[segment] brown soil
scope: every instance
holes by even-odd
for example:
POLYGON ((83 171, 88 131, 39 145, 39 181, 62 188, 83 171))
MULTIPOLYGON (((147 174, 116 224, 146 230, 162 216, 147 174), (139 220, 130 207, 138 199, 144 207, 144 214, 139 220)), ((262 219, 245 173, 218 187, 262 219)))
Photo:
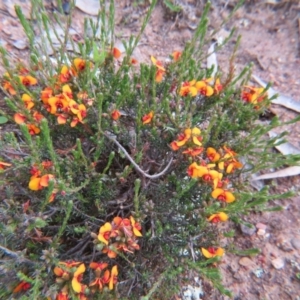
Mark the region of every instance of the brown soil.
MULTIPOLYGON (((300 198, 299 194, 300 176, 264 181, 264 185, 272 185, 273 192, 295 191, 295 196, 289 199, 271 201, 272 206, 281 205, 284 209, 280 212, 253 213, 244 217, 246 221, 258 227, 266 227, 264 231, 257 228, 252 235, 244 234, 238 226, 236 236, 227 242, 234 243, 239 249, 256 248, 262 250, 259 255, 247 258, 227 253, 220 265, 224 279, 224 285, 233 292, 234 299, 246 299, 293 300, 300 299, 300 281, 295 275, 300 272, 300 198), (276 262, 284 265, 277 270, 274 266, 276 262)), ((266 0, 262 1, 248 0, 222 29, 220 34, 226 36, 232 28, 236 27, 237 31, 225 49, 216 55, 225 75, 229 68, 228 61, 239 34, 243 37, 235 61, 237 71, 252 61, 253 65, 253 73, 266 82, 271 81, 276 90, 299 101, 300 75, 300 5, 298 0, 266 0)), ((156 7, 135 54, 139 61, 150 62, 150 54, 164 61, 175 50, 182 50, 186 42, 192 37, 195 26, 201 15, 204 1, 190 0, 173 0, 184 9, 178 14, 170 11, 160 2, 156 7)), ((28 1, 0 1, 0 44, 9 51, 14 59, 26 59, 28 51, 24 33, 11 8, 16 3, 28 8, 28 1)), ((136 0, 117 1, 116 14, 117 36, 125 41, 132 34, 137 33, 148 6, 148 1, 136 0)), ((209 31, 216 30, 232 10, 236 0, 213 0, 210 15, 209 31)), ((300 148, 300 132, 299 123, 282 127, 289 132, 288 140, 295 146, 300 148)), ((76 8, 72 27, 80 36, 83 31, 83 18, 90 16, 76 8)), ((280 106, 272 105, 272 109, 282 121, 291 120, 297 113, 280 106)), ((204 284, 205 295, 201 299, 228 299, 204 284)), ((51 9, 51 1, 46 1, 46 5, 51 9)), ((185 299, 179 295, 176 299, 185 299)))

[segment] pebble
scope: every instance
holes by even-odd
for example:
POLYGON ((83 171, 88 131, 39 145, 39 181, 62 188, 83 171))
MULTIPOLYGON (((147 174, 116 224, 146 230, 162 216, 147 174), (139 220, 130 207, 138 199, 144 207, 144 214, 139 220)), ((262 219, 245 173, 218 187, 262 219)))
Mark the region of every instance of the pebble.
POLYGON ((254 234, 256 230, 257 229, 253 226, 249 227, 243 224, 240 224, 240 228, 242 232, 246 235, 249 235, 250 236, 254 234))
POLYGON ((203 291, 201 287, 194 287, 190 285, 186 286, 188 287, 184 287, 185 291, 184 289, 183 296, 183 300, 201 300, 200 296, 201 297, 204 294, 203 291))
POLYGON ((275 269, 281 269, 283 268, 285 264, 284 259, 283 259, 279 257, 278 258, 271 260, 271 263, 275 269))
POLYGON ((242 257, 239 261, 239 264, 242 266, 250 268, 255 266, 255 264, 250 258, 246 257, 242 257))
POLYGON ((253 271, 254 275, 258 278, 261 278, 263 276, 264 272, 264 270, 260 268, 258 269, 257 269, 253 271))
POLYGON ((300 250, 300 239, 299 238, 295 238, 291 240, 291 245, 295 248, 293 249, 300 250))
POLYGON ((257 235, 262 236, 264 236, 266 233, 267 232, 263 229, 259 229, 257 232, 257 235))
POLYGON ((294 251, 293 250, 293 249, 290 242, 288 240, 286 236, 282 234, 281 236, 280 234, 276 240, 276 243, 277 247, 286 252, 294 251))
POLYGON ((256 226, 257 229, 260 229, 266 231, 267 225, 266 225, 262 223, 257 223, 256 226))

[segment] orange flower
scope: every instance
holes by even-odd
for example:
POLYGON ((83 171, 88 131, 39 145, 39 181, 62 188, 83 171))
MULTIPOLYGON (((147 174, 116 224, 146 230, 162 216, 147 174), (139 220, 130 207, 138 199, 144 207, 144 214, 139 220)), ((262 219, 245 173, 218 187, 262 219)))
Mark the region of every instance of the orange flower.
POLYGON ((16 95, 16 90, 15 90, 10 82, 6 80, 4 80, 2 84, 4 90, 9 91, 7 92, 11 95, 16 95))
POLYGON ((220 257, 224 255, 225 252, 223 248, 221 248, 209 247, 208 249, 202 248, 201 247, 201 251, 204 257, 209 258, 215 257, 218 256, 220 257))
POLYGON ((17 113, 15 114, 14 115, 14 120, 17 124, 21 124, 25 123, 26 119, 27 119, 23 114, 17 113))
POLYGON ((164 68, 162 63, 152 56, 151 55, 151 60, 152 62, 156 67, 157 68, 155 76, 155 81, 159 83, 160 82, 163 80, 163 77, 166 71, 165 68, 164 68))
MULTIPOLYGON (((58 114, 57 116, 57 120, 58 124, 63 125, 61 124, 66 124, 67 120, 68 120, 68 116, 65 114, 58 114)), ((72 125, 71 127, 73 127, 72 125)))
POLYGON ((165 72, 159 69, 156 71, 155 78, 155 82, 160 83, 163 79, 163 75, 164 77, 165 72))
POLYGON ((109 247, 105 247, 103 248, 102 253, 107 254, 108 257, 112 259, 116 258, 117 256, 117 252, 116 252, 110 248, 110 247, 115 248, 113 247, 117 248, 117 244, 115 243, 113 244, 109 247))
POLYGON ((173 59, 174 61, 178 61, 182 54, 180 51, 174 51, 172 54, 173 59))
POLYGON ((209 85, 208 84, 212 79, 213 78, 210 78, 206 79, 196 82, 195 86, 199 93, 205 96, 209 96, 213 95, 214 91, 214 89, 209 85))
POLYGON ((22 97, 22 99, 27 109, 29 110, 35 105, 34 102, 33 102, 31 97, 27 94, 23 94, 22 97))
POLYGON ((31 284, 25 281, 22 281, 14 288, 13 293, 17 293, 21 291, 25 291, 31 288, 31 284))
POLYGON ((220 82, 220 80, 218 77, 215 81, 214 88, 215 95, 216 93, 217 95, 223 90, 223 86, 220 82))
POLYGON ((78 107, 78 111, 77 116, 80 122, 84 119, 82 118, 85 118, 87 114, 87 110, 84 104, 79 104, 78 107))
POLYGON ((41 163, 43 167, 43 168, 47 169, 52 167, 53 166, 53 162, 48 160, 46 160, 41 163))
POLYGON ((230 192, 232 191, 221 189, 223 188, 215 188, 211 194, 211 195, 213 198, 223 202, 230 203, 235 201, 235 196, 230 192))
POLYGON ((186 154, 192 156, 192 157, 197 156, 203 152, 203 148, 201 147, 197 147, 199 148, 189 148, 181 153, 186 154))
POLYGON ((212 147, 208 147, 206 153, 207 156, 209 160, 213 162, 216 162, 221 159, 219 158, 221 157, 219 153, 213 148, 212 147))
POLYGON ((247 90, 242 92, 242 99, 249 103, 256 104, 265 100, 269 97, 268 96, 266 92, 263 91, 266 89, 262 88, 257 88, 249 86, 245 86, 245 87, 247 90))
POLYGON ((142 229, 140 224, 136 222, 132 216, 130 216, 130 220, 133 230, 134 235, 137 237, 141 237, 142 235, 140 231, 142 229))
POLYGON ((222 212, 219 213, 217 213, 212 215, 208 218, 208 222, 209 221, 213 223, 224 222, 228 220, 228 215, 226 213, 222 212))
MULTIPOLYGON (((58 266, 56 266, 53 271, 54 272, 56 276, 60 277, 64 277, 64 279, 69 279, 69 270, 67 271, 62 268, 58 266)), ((74 267, 79 265, 82 262, 68 261, 66 262, 60 262, 57 264, 62 265, 66 268, 69 269, 70 269, 74 267)))
POLYGON ((30 86, 38 84, 37 83, 37 79, 29 75, 25 76, 19 76, 19 78, 22 84, 26 86, 30 86))
POLYGON ((235 152, 231 149, 225 146, 223 147, 226 153, 221 159, 221 160, 218 164, 219 169, 222 170, 226 169, 226 173, 232 173, 235 169, 239 168, 238 169, 243 167, 243 164, 238 161, 234 158, 237 154, 236 152, 235 152))
POLYGON ((52 98, 53 92, 52 88, 48 87, 46 87, 43 91, 42 89, 41 95, 41 99, 44 104, 48 104, 48 101, 51 96, 52 98))
POLYGON ((73 117, 73 118, 70 124, 71 127, 74 127, 81 121, 77 118, 79 117, 73 117))
POLYGON ((55 199, 57 192, 57 190, 55 190, 56 192, 51 193, 51 195, 47 198, 49 199, 47 199, 49 203, 53 202, 55 199))
POLYGON ((57 296, 56 300, 69 300, 69 297, 67 292, 65 291, 60 291, 57 295, 57 296))
POLYGON ((10 167, 12 164, 0 161, 0 170, 4 170, 6 167, 10 167))
POLYGON ((122 54, 120 50, 118 48, 114 47, 112 50, 112 54, 115 59, 119 59, 120 58, 122 54))
POLYGON ((91 262, 89 266, 90 268, 95 270, 95 271, 99 270, 101 271, 107 268, 108 266, 108 264, 107 263, 103 263, 91 262))
POLYGON ((58 77, 60 82, 62 83, 66 83, 67 82, 71 79, 73 74, 72 73, 71 69, 70 69, 65 65, 63 65, 59 75, 58 77))
POLYGON ((103 273, 105 274, 101 277, 99 277, 100 275, 91 283, 88 285, 91 287, 98 286, 98 289, 101 291, 102 290, 104 285, 108 283, 109 283, 110 279, 110 272, 111 271, 107 270, 103 273))
POLYGON ((150 112, 142 117, 142 122, 145 126, 145 124, 149 124, 152 120, 154 115, 154 113, 155 112, 151 111, 150 112))
POLYGON ((30 135, 34 135, 40 133, 40 130, 36 125, 32 124, 28 124, 26 125, 30 134, 30 135))
POLYGON ((113 112, 111 114, 111 118, 116 121, 117 120, 120 118, 121 114, 119 110, 113 110, 113 112))
POLYGON ((118 282, 117 281, 118 270, 116 265, 112 267, 110 280, 109 281, 109 290, 112 290, 114 285, 118 282))
POLYGON ((138 60, 137 59, 132 57, 130 60, 130 63, 133 64, 133 65, 138 64, 138 60))
POLYGON ((37 111, 34 111, 33 114, 33 118, 34 118, 36 122, 40 123, 41 121, 44 117, 42 114, 37 111))
POLYGON ((55 178, 54 175, 50 174, 46 174, 41 177, 36 177, 35 175, 31 177, 28 188, 35 191, 40 190, 49 185, 49 181, 54 179, 55 178))

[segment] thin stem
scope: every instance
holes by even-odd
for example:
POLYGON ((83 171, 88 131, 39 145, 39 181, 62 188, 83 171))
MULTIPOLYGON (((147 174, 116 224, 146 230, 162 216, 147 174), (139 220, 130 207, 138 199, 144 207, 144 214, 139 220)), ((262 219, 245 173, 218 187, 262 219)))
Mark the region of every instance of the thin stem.
POLYGON ((140 167, 133 159, 128 153, 124 147, 113 137, 110 135, 106 133, 103 133, 105 137, 109 139, 111 141, 116 145, 118 146, 118 147, 124 154, 127 158, 133 165, 136 170, 144 176, 150 179, 156 179, 162 176, 166 173, 170 166, 173 160, 173 158, 171 158, 169 162, 163 171, 159 173, 152 175, 147 174, 147 173, 140 168, 140 167))

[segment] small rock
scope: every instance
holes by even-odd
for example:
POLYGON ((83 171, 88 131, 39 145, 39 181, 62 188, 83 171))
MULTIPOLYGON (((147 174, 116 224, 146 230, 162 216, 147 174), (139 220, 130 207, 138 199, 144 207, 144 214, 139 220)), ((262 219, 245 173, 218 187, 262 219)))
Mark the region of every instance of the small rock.
POLYGON ((242 257, 239 261, 239 263, 240 265, 245 267, 252 268, 256 265, 255 264, 250 258, 246 257, 242 257))
POLYGON ((250 236, 254 234, 256 230, 257 229, 253 226, 249 227, 243 224, 240 224, 241 231, 246 235, 250 235, 250 236))
POLYGON ((285 235, 281 235, 276 239, 276 243, 277 247, 286 252, 294 251, 293 250, 293 249, 290 243, 287 239, 285 235))
POLYGON ((285 263, 284 264, 284 259, 283 259, 279 257, 277 258, 272 260, 271 262, 274 268, 277 269, 282 269, 284 267, 285 263))
POLYGON ((11 44, 18 49, 23 50, 26 48, 27 48, 27 41, 25 40, 19 40, 15 41, 11 44))
POLYGON ((257 269, 253 271, 254 275, 258 278, 261 278, 264 273, 264 270, 260 268, 258 269, 257 269))
POLYGON ((257 223, 256 226, 257 229, 261 229, 265 231, 266 231, 267 225, 266 225, 262 223, 257 223))
POLYGON ((183 295, 183 300, 201 300, 200 296, 204 295, 203 294, 203 291, 201 287, 196 287, 189 285, 183 288, 186 290, 184 290, 183 295))
POLYGON ((264 236, 266 233, 266 231, 262 229, 260 229, 257 231, 257 235, 262 236, 264 236))
POLYGON ((295 248, 293 249, 300 250, 300 239, 299 238, 295 238, 291 240, 291 245, 295 248))

